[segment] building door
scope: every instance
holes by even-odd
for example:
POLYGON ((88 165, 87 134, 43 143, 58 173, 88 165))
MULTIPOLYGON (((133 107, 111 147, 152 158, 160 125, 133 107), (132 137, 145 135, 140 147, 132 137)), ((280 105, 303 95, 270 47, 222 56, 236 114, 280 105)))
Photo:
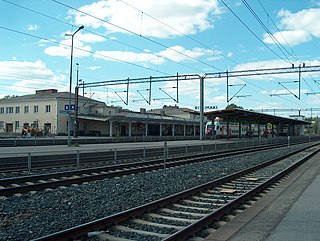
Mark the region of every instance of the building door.
POLYGON ((6 123, 6 132, 8 133, 12 133, 13 131, 13 123, 6 123))
POLYGON ((127 129, 125 125, 121 125, 121 136, 126 136, 126 129, 127 129))
POLYGON ((51 123, 45 123, 44 126, 44 135, 51 134, 51 123))

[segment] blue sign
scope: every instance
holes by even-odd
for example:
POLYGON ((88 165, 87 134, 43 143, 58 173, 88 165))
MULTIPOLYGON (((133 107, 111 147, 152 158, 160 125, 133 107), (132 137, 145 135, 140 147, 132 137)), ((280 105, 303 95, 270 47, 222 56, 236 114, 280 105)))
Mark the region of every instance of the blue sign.
POLYGON ((65 105, 64 108, 64 110, 75 110, 75 105, 70 105, 70 107, 69 109, 69 105, 65 105))
POLYGON ((69 114, 69 111, 67 110, 60 110, 59 113, 62 114, 69 114))

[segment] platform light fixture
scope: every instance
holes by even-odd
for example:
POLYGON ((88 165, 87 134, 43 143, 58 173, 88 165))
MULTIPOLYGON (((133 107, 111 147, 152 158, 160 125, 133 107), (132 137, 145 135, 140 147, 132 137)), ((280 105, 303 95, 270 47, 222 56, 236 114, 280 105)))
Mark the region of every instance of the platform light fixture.
POLYGON ((71 145, 71 135, 70 137, 72 125, 71 118, 71 100, 72 82, 72 76, 73 58, 73 40, 76 33, 84 28, 84 26, 82 25, 72 34, 66 34, 66 36, 71 36, 71 49, 70 66, 70 74, 69 91, 69 102, 68 125, 68 146, 71 145))

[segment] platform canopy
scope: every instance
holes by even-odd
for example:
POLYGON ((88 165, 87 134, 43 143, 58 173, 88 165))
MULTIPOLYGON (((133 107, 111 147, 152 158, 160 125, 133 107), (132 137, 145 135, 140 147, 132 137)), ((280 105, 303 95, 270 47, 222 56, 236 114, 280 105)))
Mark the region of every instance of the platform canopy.
POLYGON ((299 125, 310 125, 311 123, 306 121, 289 118, 282 117, 256 112, 240 109, 236 109, 231 109, 219 110, 207 112, 206 111, 204 115, 209 119, 213 120, 217 117, 224 119, 226 121, 242 122, 258 123, 262 124, 265 123, 278 124, 299 125))

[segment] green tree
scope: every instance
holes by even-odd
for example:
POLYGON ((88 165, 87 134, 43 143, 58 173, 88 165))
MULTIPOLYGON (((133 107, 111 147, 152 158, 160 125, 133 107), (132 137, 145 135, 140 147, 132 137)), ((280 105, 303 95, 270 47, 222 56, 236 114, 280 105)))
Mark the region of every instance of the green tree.
POLYGON ((15 95, 11 95, 13 96, 7 95, 5 96, 1 99, 6 100, 11 99, 19 96, 15 95))
POLYGON ((315 118, 315 120, 313 124, 313 130, 315 134, 320 134, 320 124, 318 116, 315 118))
POLYGON ((235 105, 237 104, 231 103, 233 104, 229 104, 225 109, 245 109, 243 107, 239 106, 235 105))

